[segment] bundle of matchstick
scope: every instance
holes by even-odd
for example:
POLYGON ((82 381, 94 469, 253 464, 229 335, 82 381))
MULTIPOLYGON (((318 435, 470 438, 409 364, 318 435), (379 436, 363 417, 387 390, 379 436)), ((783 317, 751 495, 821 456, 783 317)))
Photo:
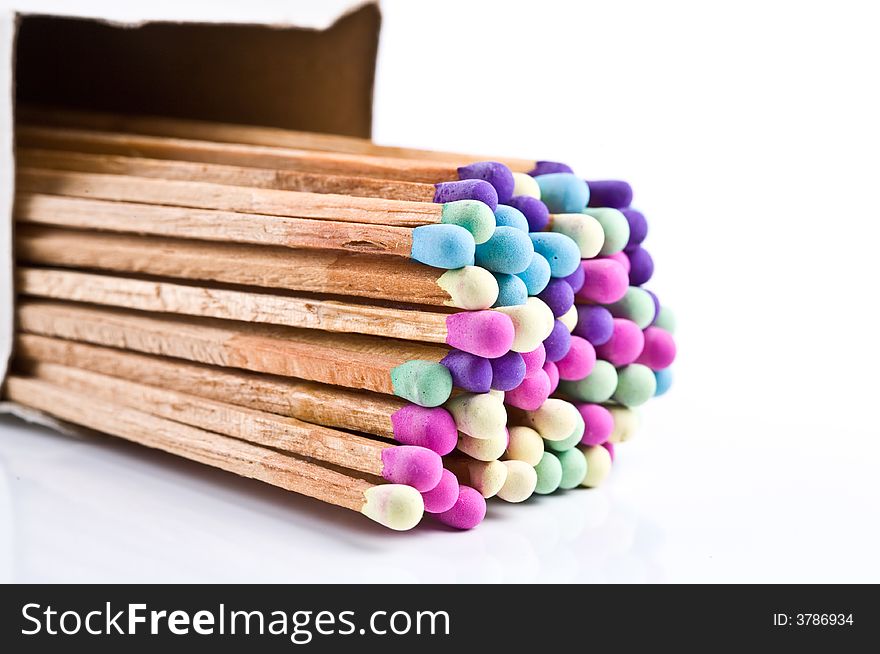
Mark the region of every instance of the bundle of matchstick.
POLYGON ((19 111, 16 133, 16 336, 14 369, 3 387, 6 398, 69 422, 262 481, 364 514, 391 529, 410 530, 427 513, 448 526, 468 530, 484 520, 489 497, 515 503, 562 489, 599 486, 609 473, 616 444, 631 437, 636 421, 633 408, 668 389, 675 350, 672 315, 644 285, 654 266, 642 243, 648 230, 643 214, 629 207, 633 193, 625 182, 585 182, 563 164, 384 147, 359 139, 259 127, 30 108, 19 111))

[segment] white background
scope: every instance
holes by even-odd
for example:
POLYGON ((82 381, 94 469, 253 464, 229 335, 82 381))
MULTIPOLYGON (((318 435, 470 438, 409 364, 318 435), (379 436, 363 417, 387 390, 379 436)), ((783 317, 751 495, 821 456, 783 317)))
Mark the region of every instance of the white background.
POLYGON ((613 476, 603 489, 542 498, 517 506, 491 502, 488 520, 473 532, 457 533, 427 525, 409 534, 391 534, 361 516, 123 443, 76 441, 8 418, 0 418, 0 581, 880 581, 880 462, 877 252, 880 126, 878 21, 869 2, 694 2, 670 1, 415 2, 386 1, 375 110, 375 138, 381 142, 563 160, 588 177, 620 177, 631 181, 651 227, 646 243, 658 266, 651 287, 678 313, 680 352, 673 391, 646 408, 638 438, 620 447, 613 476))

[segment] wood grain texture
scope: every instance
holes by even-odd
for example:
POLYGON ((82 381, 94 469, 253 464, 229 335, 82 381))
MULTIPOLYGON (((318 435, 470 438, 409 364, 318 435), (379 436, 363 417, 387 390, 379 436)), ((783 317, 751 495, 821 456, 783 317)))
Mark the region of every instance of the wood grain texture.
POLYGON ((20 329, 27 332, 179 358, 208 364, 292 377, 358 389, 394 394, 389 371, 407 361, 417 359, 439 362, 449 351, 439 347, 353 334, 335 334, 284 327, 136 312, 112 308, 98 308, 73 303, 25 300, 18 304, 16 314, 20 329))
POLYGON ((83 172, 124 175, 185 181, 197 181, 218 184, 303 192, 338 194, 419 202, 432 202, 436 191, 433 184, 339 175, 332 175, 275 169, 109 155, 21 148, 16 153, 16 164, 21 167, 65 170, 83 172))
POLYGON ((359 512, 365 503, 364 492, 374 485, 369 482, 253 444, 165 419, 142 411, 78 393, 41 380, 12 375, 5 382, 5 398, 69 422, 246 477, 255 479, 332 504, 359 512))
POLYGON ((16 255, 19 261, 56 266, 85 268, 123 273, 139 273, 157 276, 343 296, 351 296, 442 307, 451 300, 450 295, 436 284, 443 271, 400 258, 371 255, 236 244, 80 231, 20 225, 16 232, 16 255))
POLYGON ((14 211, 15 220, 24 223, 50 225, 65 227, 248 244, 375 254, 409 259, 412 249, 412 228, 341 222, 147 204, 87 199, 32 193, 17 193, 14 211))
POLYGON ((234 404, 256 410, 296 418, 311 423, 393 439, 394 434, 390 416, 409 403, 394 396, 361 391, 290 378, 230 369, 31 334, 19 333, 16 337, 14 350, 17 361, 40 361, 78 367, 111 376, 196 395, 209 399, 234 404))

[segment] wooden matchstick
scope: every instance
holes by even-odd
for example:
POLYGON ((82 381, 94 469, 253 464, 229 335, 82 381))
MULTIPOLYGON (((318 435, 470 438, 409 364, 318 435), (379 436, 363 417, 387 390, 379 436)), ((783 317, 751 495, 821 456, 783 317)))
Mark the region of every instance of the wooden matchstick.
POLYGON ((387 527, 398 530, 410 529, 420 522, 424 507, 420 493, 412 487, 398 484, 376 484, 260 446, 179 423, 128 407, 76 392, 48 382, 14 375, 5 380, 5 398, 72 423, 263 482, 361 513, 387 527))
POLYGON ((57 266, 86 268, 125 273, 141 273, 159 276, 343 296, 352 296, 423 305, 453 307, 471 310, 490 308, 498 297, 498 284, 493 275, 482 268, 471 266, 456 270, 442 271, 400 258, 314 250, 304 250, 228 243, 132 236, 119 234, 75 231, 23 225, 16 230, 16 254, 20 261, 57 266))

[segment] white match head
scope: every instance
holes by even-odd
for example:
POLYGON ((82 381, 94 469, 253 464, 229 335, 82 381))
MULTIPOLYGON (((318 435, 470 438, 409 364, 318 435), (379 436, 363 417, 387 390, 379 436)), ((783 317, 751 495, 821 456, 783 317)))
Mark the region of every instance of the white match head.
POLYGON ((495 437, 499 434, 504 434, 507 421, 507 413, 502 400, 488 393, 477 394, 471 393, 462 393, 448 400, 445 407, 452 415, 459 431, 478 439, 482 438, 486 439, 495 437))
POLYGON ((499 289, 497 281, 490 271, 476 266, 466 266, 461 268, 444 272, 437 280, 437 285, 451 297, 444 303, 448 306, 469 310, 478 310, 491 308, 498 298, 499 289))
POLYGON ((506 481, 508 474, 508 469, 501 461, 493 460, 488 462, 476 461, 472 461, 467 463, 470 481, 470 485, 476 489, 487 499, 496 495, 500 490, 506 481))
POLYGON ((522 461, 512 460, 502 462, 508 469, 507 479, 497 495, 501 499, 513 503, 522 502, 529 498, 534 493, 537 483, 537 474, 534 467, 522 461))
POLYGON ((518 460, 523 461, 533 466, 537 466, 543 457, 544 451, 544 442, 539 433, 530 427, 522 426, 514 426, 509 429, 510 437, 510 441, 507 451, 507 458, 514 460, 518 460))
POLYGON ((506 430, 489 438, 474 438, 463 433, 459 434, 458 450, 463 453, 468 455, 479 461, 489 462, 498 459, 503 455, 508 443, 508 435, 506 430))
POLYGON ((513 197, 522 196, 531 197, 540 200, 541 196, 540 187, 533 177, 525 173, 513 172, 514 186, 513 197))
POLYGON ((497 308, 494 310, 507 314, 513 323, 515 335, 511 350, 521 353, 531 352, 537 348, 551 333, 555 324, 555 319, 551 309, 543 301, 536 297, 529 297, 524 305, 497 308))
POLYGON ((378 523, 383 525, 393 530, 402 531, 411 529, 419 523, 424 513, 424 504, 421 494, 414 487, 398 484, 382 484, 371 487, 364 492, 365 502, 361 509, 361 513, 378 523))
POLYGON ((580 486, 592 488, 601 485, 609 475, 612 467, 612 460, 609 451, 601 445, 595 446, 579 446, 580 451, 583 453, 587 463, 587 473, 580 486))
POLYGON ((583 433, 584 427, 583 418, 575 406, 568 402, 557 398, 548 398, 540 408, 534 411, 525 412, 525 419, 529 426, 535 429, 546 441, 560 441, 569 437, 578 429, 583 433))

